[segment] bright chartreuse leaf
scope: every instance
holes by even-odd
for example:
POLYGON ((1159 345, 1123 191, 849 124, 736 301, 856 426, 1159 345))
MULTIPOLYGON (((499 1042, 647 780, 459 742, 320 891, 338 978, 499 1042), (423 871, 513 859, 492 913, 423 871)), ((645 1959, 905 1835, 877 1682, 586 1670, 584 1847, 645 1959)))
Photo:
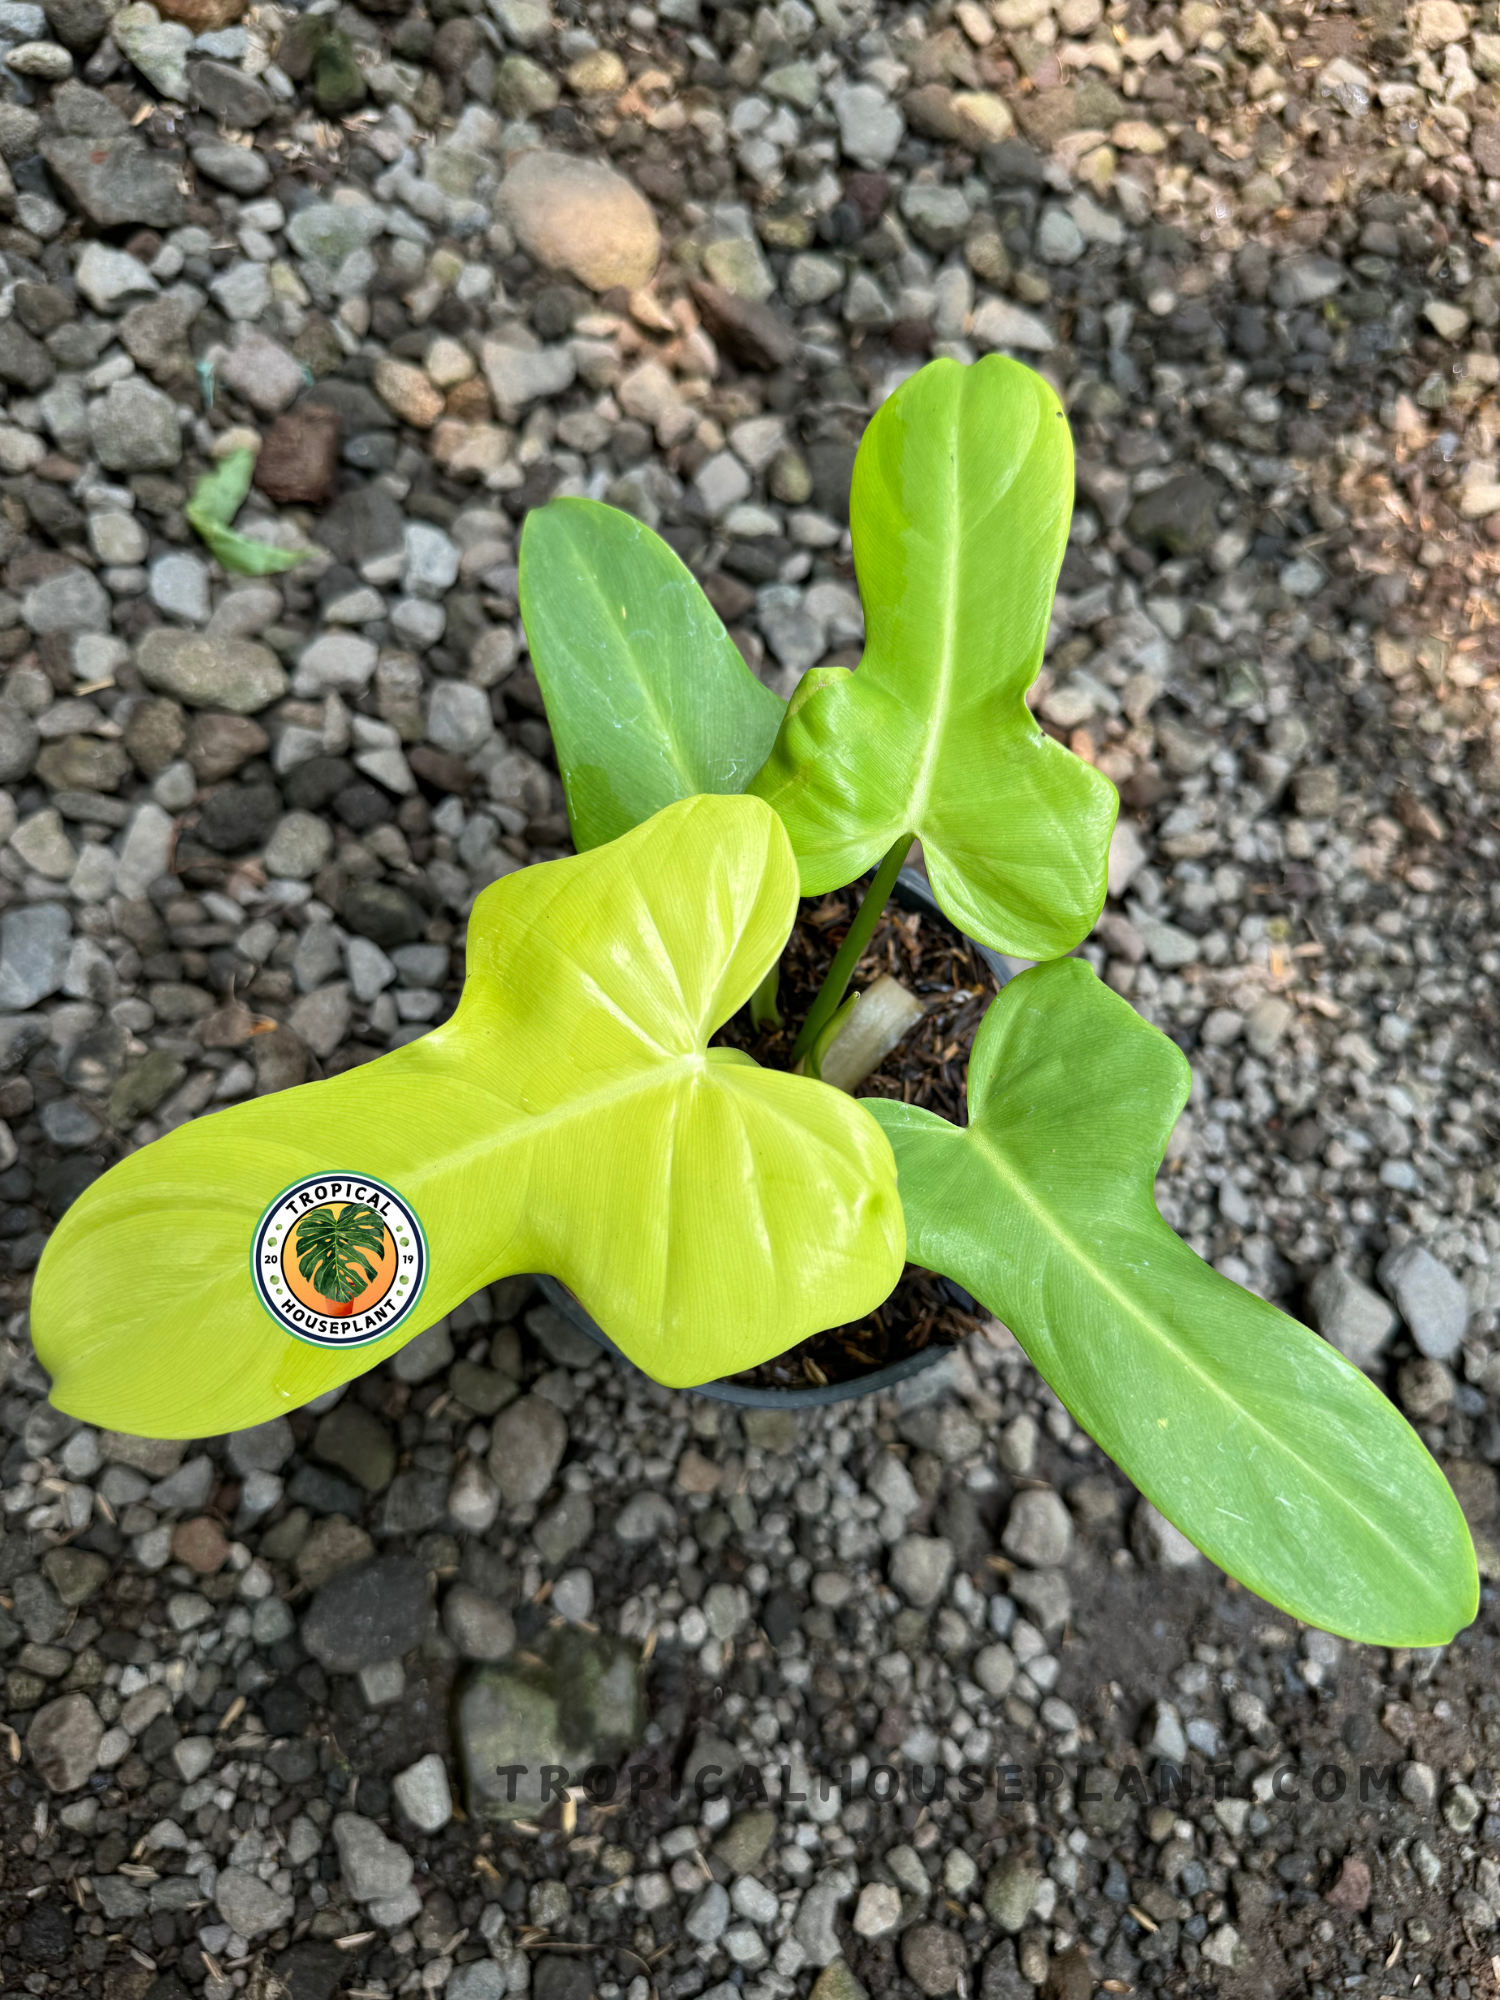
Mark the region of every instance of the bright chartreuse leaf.
POLYGON ((234 574, 261 575, 282 572, 307 559, 309 551, 283 549, 239 533, 230 526, 249 492, 256 460, 255 453, 247 448, 230 452, 198 482, 184 511, 186 518, 224 569, 234 574))
POLYGON ((521 539, 519 593, 527 642, 547 709, 576 845, 581 851, 616 837, 671 802, 695 793, 741 793, 769 753, 783 714, 784 703, 752 675, 696 581, 667 544, 632 516, 596 502, 569 497, 530 512, 521 539))
POLYGON ((1419 1647, 1447 1643, 1477 1612, 1476 1557, 1452 1490, 1413 1432, 1369 1380, 1311 1331, 1219 1275, 1180 1241, 1155 1208, 1153 1180, 1191 1081, 1184 1057, 1076 959, 1024 972, 993 1003, 972 1049, 968 1128, 910 1106, 866 1099, 895 1148, 912 1259, 957 1279, 1010 1328, 1069 1411, 1167 1518, 1231 1575, 1298 1619, 1364 1643, 1419 1647))
POLYGON ((556 1274, 635 1363, 669 1386, 689 1385, 757 1364, 816 1330, 856 1318, 884 1299, 903 1267, 904 1231, 890 1145, 866 1110, 830 1087, 707 1048, 710 1034, 747 999, 783 947, 797 908, 796 866, 781 824, 759 800, 702 796, 674 805, 606 848, 503 876, 476 903, 468 936, 468 977, 456 1016, 427 1036, 366 1066, 182 1126, 116 1165, 68 1209, 43 1256, 33 1302, 32 1333, 59 1407, 92 1422, 143 1435, 191 1437, 257 1424, 372 1366, 489 1281, 532 1270, 556 1274), (287 1285, 355 1278, 354 1251, 378 1267, 427 1253, 426 1290, 396 1330, 355 1349, 312 1346, 282 1329, 252 1282, 251 1248, 269 1241, 287 1285), (340 1241, 309 1241, 314 1271, 297 1274, 301 1225, 276 1235, 277 1204, 304 1180, 321 1206, 340 1175, 360 1201, 369 1183, 406 1206, 416 1226, 352 1230, 339 1200, 340 1241))
POLYGON ((921 837, 932 890, 945 912, 964 932, 998 950, 1038 960, 1066 953, 1088 932, 1102 905, 1116 793, 1105 778, 1046 735, 1027 711, 1023 694, 1038 673, 1074 495, 1067 418, 1042 377, 1005 357, 990 357, 968 367, 942 359, 922 369, 884 403, 864 434, 853 474, 850 522, 868 636, 863 658, 852 675, 822 673, 811 695, 790 704, 769 760, 749 788, 774 806, 793 838, 804 896, 840 888, 874 866, 900 836, 921 837))

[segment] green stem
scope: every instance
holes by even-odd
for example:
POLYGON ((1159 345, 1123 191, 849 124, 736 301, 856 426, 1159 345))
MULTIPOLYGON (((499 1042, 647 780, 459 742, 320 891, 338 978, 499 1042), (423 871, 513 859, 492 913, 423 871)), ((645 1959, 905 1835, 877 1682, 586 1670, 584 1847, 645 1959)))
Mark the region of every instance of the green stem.
POLYGON ((752 1025, 758 1031, 779 1029, 782 1025, 778 1004, 780 961, 776 960, 752 995, 749 1003, 752 1025))
POLYGON ((912 835, 903 832, 886 854, 866 891, 844 941, 835 956, 795 1042, 790 1060, 793 1066, 804 1057, 841 1004, 855 968, 871 937, 911 845, 912 835))

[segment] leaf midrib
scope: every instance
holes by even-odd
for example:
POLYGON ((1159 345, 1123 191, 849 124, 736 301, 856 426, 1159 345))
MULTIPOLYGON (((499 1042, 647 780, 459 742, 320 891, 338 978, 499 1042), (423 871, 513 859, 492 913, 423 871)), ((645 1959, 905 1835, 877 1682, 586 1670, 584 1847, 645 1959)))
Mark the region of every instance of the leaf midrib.
MULTIPOLYGON (((1329 1495, 1336 1507, 1364 1524, 1410 1574, 1427 1587, 1427 1573, 1375 1522, 1359 1511, 1321 1470, 1230 1395, 1196 1360, 1161 1331, 1156 1323, 1037 1199, 981 1125, 969 1125, 964 1135, 977 1146, 1016 1201, 1030 1214, 1038 1226, 1085 1270, 1101 1291, 1144 1330, 1157 1347, 1167 1352, 1217 1400, 1235 1412, 1245 1425, 1273 1448, 1292 1460, 1321 1491, 1329 1495)), ((1157 1219, 1160 1228, 1171 1236, 1166 1224, 1157 1219)))

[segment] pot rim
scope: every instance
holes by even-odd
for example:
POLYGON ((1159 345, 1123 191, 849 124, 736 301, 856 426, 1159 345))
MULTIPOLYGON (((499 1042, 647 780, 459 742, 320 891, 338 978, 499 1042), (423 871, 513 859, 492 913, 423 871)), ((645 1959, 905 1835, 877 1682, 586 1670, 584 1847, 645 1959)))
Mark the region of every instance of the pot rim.
MULTIPOLYGON (((881 1392, 933 1365, 952 1350, 946 1345, 934 1345, 866 1374, 841 1382, 799 1389, 757 1388, 718 1378, 684 1391, 741 1408, 804 1408, 823 1407, 881 1392)), ((636 1366, 598 1326, 573 1294, 553 1276, 539 1273, 538 1281, 549 1304, 577 1329, 628 1367, 636 1366)), ((891 896, 899 906, 934 918, 960 937, 964 935, 941 910, 924 875, 912 867, 902 867, 891 896)), ((970 939, 1002 987, 1013 975, 1014 967, 998 953, 970 939)))

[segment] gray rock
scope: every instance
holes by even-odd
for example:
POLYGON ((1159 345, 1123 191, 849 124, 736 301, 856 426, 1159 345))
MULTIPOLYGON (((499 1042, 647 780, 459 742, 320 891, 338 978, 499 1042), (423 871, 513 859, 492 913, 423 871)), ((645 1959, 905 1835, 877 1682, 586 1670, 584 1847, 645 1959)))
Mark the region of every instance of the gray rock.
POLYGON ((922 1993, 935 2000, 958 1989, 967 1968, 967 1951, 961 1938, 951 1930, 937 1924, 926 1923, 915 1926, 904 1934, 900 1945, 903 1968, 922 1993))
POLYGON ((457 1584, 449 1590, 443 1602, 442 1619, 444 1631, 464 1658, 477 1661, 497 1661, 507 1658, 514 1650, 516 1636, 514 1622, 509 1613, 484 1593, 467 1585, 457 1584))
POLYGON ((448 1474, 439 1470, 414 1467, 398 1473, 385 1494, 379 1517, 379 1532, 384 1535, 408 1535, 421 1533, 441 1525, 447 1516, 448 1474))
POLYGON ((149 593, 153 603, 166 614, 195 624, 206 622, 211 610, 208 567, 198 555, 183 551, 175 551, 159 557, 150 565, 149 593))
POLYGON ((1308 1289, 1308 1300, 1317 1328, 1324 1338, 1352 1363, 1365 1370, 1373 1366, 1386 1347, 1398 1323, 1398 1315, 1389 1304, 1338 1261, 1320 1269, 1308 1289))
POLYGON ((154 295, 159 291, 158 282, 139 260, 125 251, 91 241, 85 247, 75 268, 75 281, 89 303, 100 313, 121 312, 126 305, 154 295))
POLYGON ((547 1513, 538 1520, 531 1532, 531 1538, 544 1562, 553 1567, 561 1565, 568 1557, 587 1543, 593 1534, 595 1513, 592 1501, 586 1493, 569 1492, 547 1513))
POLYGON ((22 618, 30 630, 40 636, 57 633, 108 632, 111 608, 109 597, 92 573, 80 566, 70 566, 32 586, 26 593, 21 606, 22 618))
POLYGON ((137 376, 113 384, 103 397, 89 405, 88 418, 90 438, 100 462, 108 471, 139 472, 168 469, 178 464, 182 455, 182 441, 176 406, 166 395, 137 376))
POLYGON ((495 1959, 477 1959, 456 1968, 444 1989, 445 2000, 502 2000, 507 1990, 506 1970, 495 1959))
POLYGON ((1132 1517, 1131 1541, 1134 1552, 1142 1562, 1170 1569, 1193 1567, 1202 1559, 1195 1545, 1148 1501, 1139 1499, 1132 1517))
POLYGON ((911 181, 903 190, 900 201, 901 214, 918 240, 933 251, 942 252, 962 241, 971 219, 970 205, 960 189, 950 184, 941 186, 911 181))
POLYGON ((1058 1569, 1018 1570, 1008 1581, 1009 1594, 1028 1614, 1032 1622, 1048 1634, 1061 1629, 1071 1615, 1071 1595, 1066 1576, 1058 1569))
POLYGON ((527 350, 492 339, 483 343, 482 364, 499 414, 504 422, 515 422, 532 403, 562 394, 575 380, 576 364, 571 350, 564 346, 527 350))
POLYGON ((891 1555, 890 1570, 892 1584, 911 1605, 922 1610, 930 1608, 942 1594, 953 1568, 954 1552, 951 1542, 941 1537, 906 1535, 896 1545, 891 1555))
POLYGON ((191 56, 186 65, 188 85, 195 102, 222 123, 241 130, 253 129, 266 121, 274 107, 274 100, 264 86, 233 64, 191 56))
POLYGON ((378 204, 316 201, 298 210, 289 220, 286 231, 287 240, 298 255, 323 265, 329 271, 335 271, 356 251, 367 248, 386 228, 386 212, 378 204))
POLYGON ((700 1945, 710 1946, 717 1944, 728 1925, 731 1912, 728 1893, 719 1882, 711 1882, 701 1892, 690 1906, 683 1923, 685 1933, 700 1945))
POLYGON ((328 632, 314 640, 299 657, 293 682, 293 693, 304 698, 317 697, 329 693, 358 694, 368 686, 374 673, 378 657, 378 647, 361 635, 348 632, 328 632))
MULTIPOLYGON (((221 380, 263 414, 273 415, 285 409, 302 391, 306 383, 299 363, 281 344, 259 332, 242 329, 237 343, 220 367, 221 380)), ((257 305, 247 282, 242 288, 229 294, 230 301, 239 307, 241 319, 255 316, 265 308, 257 305)), ((222 293, 214 294, 223 303, 222 293)))
POLYGON ((273 651, 251 640, 211 636, 159 626, 145 634, 137 647, 135 665, 144 686, 194 707, 225 709, 240 715, 249 715, 287 694, 287 675, 273 651))
POLYGON ((390 1839, 374 1821, 353 1812, 335 1813, 331 1826, 345 1884, 354 1900, 366 1903, 397 1897, 410 1886, 415 1866, 410 1855, 396 1842, 390 1839))
POLYGON ((71 923, 67 908, 59 903, 38 903, 9 910, 0 921, 0 1010, 22 1012, 59 990, 63 982, 71 947, 71 923))
POLYGON ((793 1934, 811 1964, 820 1967, 828 1966, 842 1956, 842 1945, 836 1926, 838 1910, 852 1896, 857 1885, 851 1871, 840 1866, 825 1871, 803 1894, 793 1924, 793 1934))
POLYGON ((980 306, 974 316, 972 331, 975 344, 983 351, 995 350, 1048 353, 1057 345, 1053 333, 1036 315, 1004 299, 991 299, 980 306))
POLYGON ((1074 217, 1064 209, 1050 208, 1043 213, 1036 235, 1036 254, 1043 263, 1055 266, 1066 266, 1076 263, 1084 254, 1085 244, 1083 233, 1074 217))
POLYGON ((980 1649, 974 1660, 973 1671, 975 1682, 994 1699, 1002 1698, 1013 1682, 1017 1671, 1016 1661, 1010 1647, 1000 1640, 980 1649))
MULTIPOLYGON (((303 811, 292 811, 279 821, 265 850, 264 863, 268 876, 295 881, 309 881, 331 857, 333 850, 333 834, 327 823, 321 816, 303 811)), ((333 1053, 330 1049, 315 1051, 320 1054, 333 1053)))
POLYGON ((639 1649, 627 1641, 565 1625, 551 1634, 541 1662, 478 1668, 465 1685, 456 1704, 455 1728, 468 1810, 473 1818, 509 1820, 532 1817, 540 1802, 540 1770, 548 1762, 580 1771, 595 1763, 611 1763, 636 1745, 645 1726, 639 1649), (515 1782, 513 1799, 505 1766, 528 1767, 515 1782))
POLYGON ((1150 1755, 1181 1767, 1187 1756, 1187 1742, 1180 1715, 1171 1703, 1160 1701, 1155 1706, 1150 1730, 1144 1745, 1150 1755))
POLYGON ((397 1450, 390 1433, 374 1414, 360 1404, 346 1399, 321 1419, 314 1437, 313 1449, 317 1457, 343 1471, 369 1493, 378 1493, 388 1485, 396 1470, 397 1450))
POLYGON ((0 701, 0 784, 14 784, 29 772, 35 760, 39 745, 39 734, 29 716, 8 702, 0 701))
POLYGON ((983 1905, 986 1915, 1000 1929, 1012 1935, 1017 1934, 1024 1928, 1034 1906, 1042 1878, 1035 1866, 1019 1855, 1009 1855, 987 1877, 983 1895, 983 1905))
POLYGON ((149 147, 133 133, 108 138, 66 137, 44 140, 40 149, 47 166, 68 196, 92 223, 106 230, 135 222, 160 229, 173 229, 185 221, 186 201, 178 183, 178 167, 168 152, 149 147))
POLYGON ((248 1869, 230 1867, 220 1871, 215 1882, 214 1899, 220 1914, 230 1928, 248 1941, 290 1923, 295 1911, 293 1896, 280 1894, 248 1869))
POLYGON ((271 170, 265 154, 217 140, 207 140, 192 146, 192 159, 199 172, 214 182, 244 197, 254 197, 270 183, 271 170))
POLYGON ((1430 1359, 1447 1363, 1457 1353, 1468 1324, 1470 1305, 1464 1286, 1422 1244, 1410 1243, 1386 1252, 1377 1265, 1377 1278, 1389 1297, 1393 1298, 1421 1353, 1430 1359))
POLYGON ((1020 1492, 1012 1502, 1002 1540, 1005 1553, 1034 1568, 1054 1568, 1065 1562, 1072 1549, 1073 1527, 1071 1516, 1061 1498, 1049 1489, 1034 1489, 1020 1492))
POLYGON ((452 1816, 452 1798, 446 1767, 441 1756, 434 1752, 426 1755, 396 1775, 392 1787, 398 1804, 409 1820, 423 1833, 434 1834, 450 1823, 452 1816))
POLYGON ((285 1418, 278 1417, 258 1426, 230 1434, 228 1441, 228 1457, 232 1469, 242 1476, 254 1471, 276 1472, 290 1458, 295 1448, 295 1439, 290 1426, 285 1418))
POLYGON ((408 1557, 381 1556, 339 1571, 317 1592, 302 1622, 302 1639, 308 1650, 328 1671, 349 1674, 376 1663, 405 1655, 434 1629, 435 1617, 427 1573, 422 1564, 408 1557))
MULTIPOLYGON (((389 1365, 397 1380, 414 1385, 421 1383, 449 1366, 453 1359, 453 1346, 448 1322, 445 1318, 418 1334, 393 1357, 389 1365)), ((363 939, 351 940, 348 956, 352 966, 363 959, 364 953, 373 953, 383 961, 392 978, 395 970, 374 945, 363 939)), ((389 978, 382 979, 371 991, 361 992, 359 979, 356 975, 352 980, 358 998, 370 1000, 389 982, 389 978)))
POLYGON ((1335 259, 1316 253, 1291 256, 1281 262, 1272 280, 1271 295, 1273 303, 1285 309, 1317 304, 1330 297, 1347 282, 1348 274, 1344 266, 1335 259))
POLYGON ((487 692, 469 683, 444 678, 435 684, 429 700, 427 718, 427 738, 438 748, 460 757, 477 749, 493 734, 495 727, 487 692))
POLYGON ((49 1790, 55 1793, 73 1791, 85 1784, 93 1771, 105 1728, 90 1699, 77 1691, 47 1703, 36 1711, 26 1735, 26 1750, 37 1773, 49 1790))
POLYGON ((619 1513, 614 1524, 614 1531, 617 1538, 628 1545, 639 1546, 658 1540, 672 1533, 676 1525, 676 1510, 663 1494, 647 1492, 633 1496, 619 1513))
POLYGON ((498 1416, 493 1428, 488 1470, 506 1501, 512 1505, 534 1504, 549 1488, 568 1444, 567 1422, 555 1405, 539 1397, 527 1396, 513 1403, 498 1416))
POLYGON ((904 1412, 897 1422, 902 1438, 920 1450, 931 1453, 947 1465, 959 1464, 979 1450, 984 1442, 984 1431, 971 1414, 958 1403, 947 1400, 904 1412))
POLYGON ((1128 531, 1139 541, 1159 545, 1172 555, 1182 556, 1199 553, 1208 547, 1217 533, 1217 504, 1221 488, 1216 481, 1203 473, 1192 472, 1173 478, 1135 501, 1127 520, 1128 531))
POLYGON ((848 86, 834 97, 834 108, 838 123, 842 152, 858 166, 878 171, 888 164, 904 136, 905 122, 900 112, 884 93, 872 84, 865 83, 848 86))
MULTIPOLYGON (((229 320, 242 323, 256 320, 269 309, 272 297, 270 281, 264 265, 248 260, 243 260, 230 266, 210 283, 209 291, 220 312, 229 320)), ((275 343, 266 341, 264 347, 275 347, 275 343)))

